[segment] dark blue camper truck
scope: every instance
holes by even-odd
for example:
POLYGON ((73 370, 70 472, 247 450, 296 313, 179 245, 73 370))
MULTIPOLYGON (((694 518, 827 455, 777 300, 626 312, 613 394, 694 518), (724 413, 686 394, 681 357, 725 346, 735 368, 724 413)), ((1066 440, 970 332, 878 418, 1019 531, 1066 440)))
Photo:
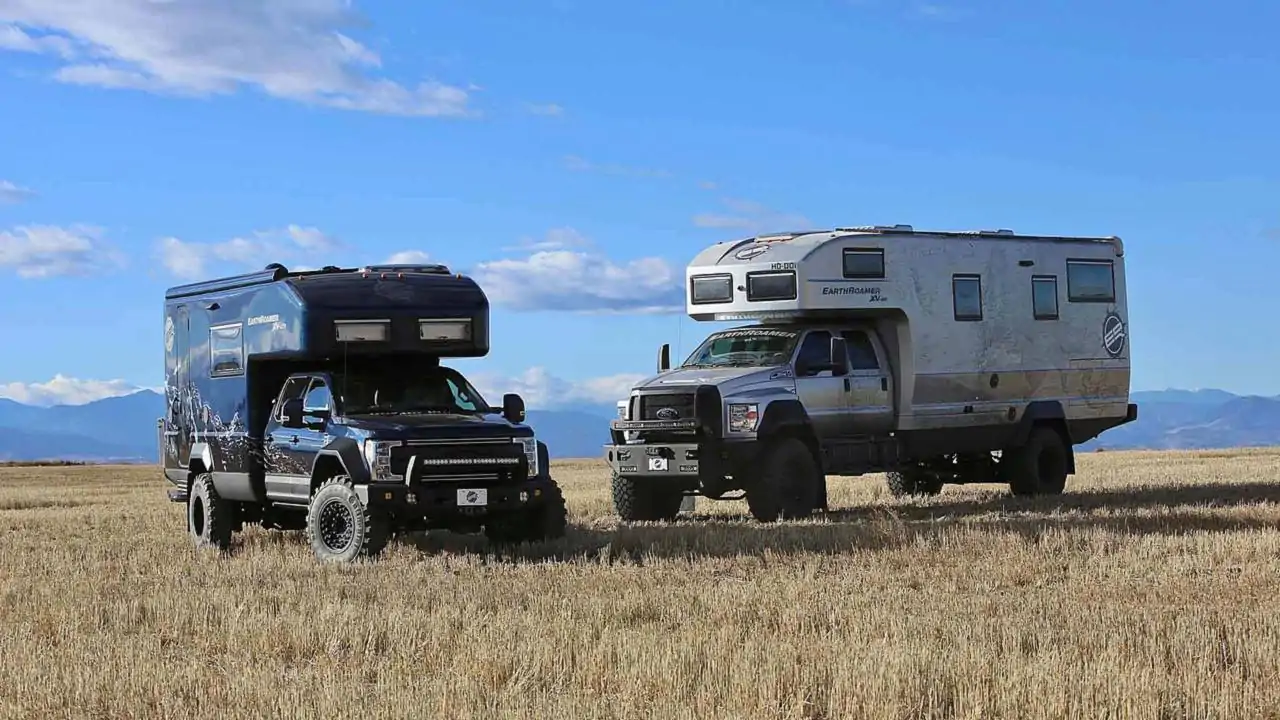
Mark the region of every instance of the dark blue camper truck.
POLYGON ((494 542, 511 543, 560 537, 566 525, 562 492, 549 475, 547 448, 524 422, 524 405, 519 395, 505 394, 501 408, 492 408, 462 374, 442 363, 442 358, 485 356, 489 349, 489 303, 482 289, 471 279, 439 265, 388 265, 295 272, 273 263, 262 271, 170 288, 165 294, 164 331, 167 415, 159 421, 164 474, 173 485, 169 498, 187 505, 188 530, 197 546, 227 550, 233 533, 249 522, 276 529, 304 529, 315 555, 322 560, 348 561, 378 555, 393 533, 439 528, 484 533, 494 542))

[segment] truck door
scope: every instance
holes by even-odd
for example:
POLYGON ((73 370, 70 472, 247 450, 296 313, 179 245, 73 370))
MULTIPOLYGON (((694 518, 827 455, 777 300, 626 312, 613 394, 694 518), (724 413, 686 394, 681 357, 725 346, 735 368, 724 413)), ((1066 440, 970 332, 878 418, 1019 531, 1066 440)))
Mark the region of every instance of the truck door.
POLYGON ((304 398, 313 379, 310 375, 292 376, 285 382, 273 408, 265 433, 263 462, 267 495, 270 500, 307 501, 310 495, 310 472, 313 464, 301 447, 307 429, 284 426, 283 407, 286 400, 304 398))
POLYGON ((189 325, 189 315, 186 305, 177 305, 166 322, 166 340, 167 370, 173 386, 168 390, 165 438, 178 468, 188 468, 195 429, 194 406, 191 396, 189 325))
POLYGON ((846 378, 833 375, 829 366, 831 333, 826 330, 810 330, 802 341, 795 362, 795 379, 798 398, 805 408, 816 434, 821 438, 831 438, 847 434, 847 417, 844 384, 846 378))
POLYGON ((841 331, 847 347, 850 367, 848 378, 847 409, 852 434, 877 436, 889 433, 894 426, 893 397, 893 384, 886 357, 879 347, 878 338, 863 329, 841 331))

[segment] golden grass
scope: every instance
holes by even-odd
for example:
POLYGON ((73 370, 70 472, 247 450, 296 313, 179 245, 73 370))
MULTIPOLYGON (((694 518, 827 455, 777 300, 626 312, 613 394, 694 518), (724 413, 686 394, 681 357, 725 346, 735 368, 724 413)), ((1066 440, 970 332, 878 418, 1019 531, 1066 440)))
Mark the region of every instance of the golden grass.
POLYGON ((395 543, 377 564, 339 567, 317 565, 298 534, 247 530, 228 559, 192 552, 184 535, 182 507, 166 501, 164 481, 154 467, 0 468, 0 718, 283 718, 287 717, 770 718, 1241 718, 1280 717, 1280 449, 1224 452, 1082 454, 1067 496, 1043 501, 1016 501, 997 486, 951 487, 929 502, 888 499, 880 476, 831 482, 834 513, 810 522, 763 526, 748 520, 742 503, 699 503, 698 518, 669 525, 619 526, 611 511, 605 466, 599 461, 557 462, 554 474, 567 489, 572 526, 567 539, 502 555, 491 553, 481 538, 436 534, 395 543))

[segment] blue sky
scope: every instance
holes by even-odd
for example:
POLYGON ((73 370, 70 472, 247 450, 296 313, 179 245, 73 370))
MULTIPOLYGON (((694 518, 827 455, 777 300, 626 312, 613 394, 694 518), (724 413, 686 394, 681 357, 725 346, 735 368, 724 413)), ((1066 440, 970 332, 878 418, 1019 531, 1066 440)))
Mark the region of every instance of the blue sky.
POLYGON ((1218 387, 1239 392, 1279 394, 1271 317, 1280 247, 1280 96, 1269 90, 1280 76, 1280 6, 1273 3, 915 2, 892 0, 697 1, 632 4, 559 0, 445 2, 138 0, 0 0, 0 324, 11 337, 0 363, 0 393, 35 402, 73 400, 161 382, 161 292, 170 284, 259 267, 275 259, 297 267, 384 261, 400 253, 423 254, 481 278, 495 303, 491 357, 457 363, 491 392, 518 389, 535 405, 618 398, 632 378, 650 371, 661 341, 686 354, 709 328, 680 314, 682 267, 706 244, 751 233, 821 226, 904 223, 941 228, 1005 227, 1028 232, 1119 235, 1126 240, 1135 388, 1218 387))

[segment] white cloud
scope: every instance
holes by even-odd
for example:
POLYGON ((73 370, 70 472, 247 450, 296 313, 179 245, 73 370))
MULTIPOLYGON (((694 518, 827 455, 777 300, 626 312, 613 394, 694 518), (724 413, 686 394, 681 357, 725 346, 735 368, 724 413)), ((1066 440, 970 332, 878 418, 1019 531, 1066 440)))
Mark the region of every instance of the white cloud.
POLYGON ((598 253, 565 249, 536 250, 523 259, 505 259, 477 264, 472 274, 494 304, 517 310, 545 310, 602 313, 614 312, 649 313, 679 312, 683 310, 683 272, 663 258, 649 257, 617 262, 598 253))
POLYGON ((44 278, 73 275, 88 275, 106 269, 124 266, 123 257, 113 248, 102 241, 102 228, 84 225, 61 226, 41 225, 23 225, 0 233, 0 268, 10 269, 22 278, 44 278))
POLYGON ((163 265, 175 276, 187 279, 199 279, 209 271, 208 260, 219 260, 237 267, 242 270, 261 269, 271 262, 292 263, 296 266, 290 269, 302 269, 302 264, 320 257, 342 246, 337 240, 314 227, 304 227, 291 224, 282 229, 252 232, 248 237, 236 237, 225 241, 210 243, 188 242, 175 237, 165 237, 158 241, 156 251, 163 265))
POLYGON ((0 397, 10 399, 23 404, 45 407, 56 405, 78 405, 107 398, 128 395, 143 389, 147 389, 119 379, 109 380, 87 380, 69 377, 58 374, 51 380, 43 383, 24 383, 14 382, 6 384, 0 383, 0 397))
POLYGON ((504 250, 536 251, 561 250, 576 248, 586 248, 592 245, 590 240, 574 228, 568 227, 550 229, 541 239, 529 238, 521 238, 515 245, 504 248, 504 250))
POLYGON ((489 403, 500 405, 503 393, 519 393, 530 409, 551 409, 578 404, 612 404, 626 396, 632 386, 646 376, 642 374, 627 373, 576 380, 569 380, 553 376, 544 367, 533 367, 515 376, 506 376, 490 373, 470 373, 469 378, 489 403))
POLYGON ((789 231, 809 228, 813 225, 810 220, 802 215, 778 212, 756 202, 725 197, 721 201, 727 212, 715 213, 704 213, 693 216, 694 225, 705 228, 739 230, 754 234, 789 231))
MULTIPOLYGON (((16 204, 27 200, 34 196, 34 192, 27 188, 19 186, 10 181, 4 180, 0 180, 0 204, 16 204)), ((4 39, 0 35, 0 43, 4 39)))
POLYGON ((405 250, 393 254, 384 262, 387 264, 423 264, 431 262, 429 254, 420 250, 405 250))
POLYGON ((248 86, 274 97, 328 107, 407 116, 468 116, 469 89, 429 80, 410 86, 377 75, 382 57, 341 30, 362 22, 347 0, 21 0, 0 0, 0 49, 48 55, 63 61, 54 76, 60 82, 191 96, 229 94, 248 86))

